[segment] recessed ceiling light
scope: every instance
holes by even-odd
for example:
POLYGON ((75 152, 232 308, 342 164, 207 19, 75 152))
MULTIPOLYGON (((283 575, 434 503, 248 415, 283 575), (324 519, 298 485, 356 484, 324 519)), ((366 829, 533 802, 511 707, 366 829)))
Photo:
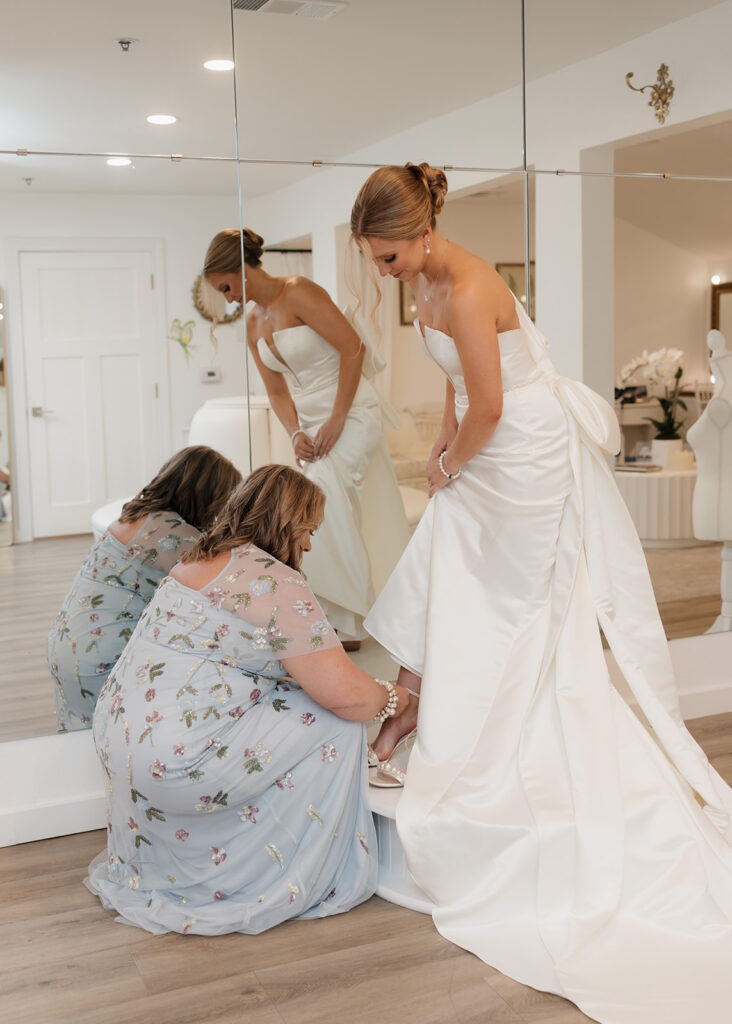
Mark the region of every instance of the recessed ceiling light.
POLYGON ((234 61, 227 59, 215 59, 204 62, 204 68, 216 71, 226 71, 234 68, 234 61))
POLYGON ((129 166, 132 162, 130 158, 124 157, 112 157, 106 160, 107 165, 115 167, 129 166))
POLYGON ((711 282, 713 285, 717 285, 721 283, 721 276, 716 274, 711 277, 711 282))
POLYGON ((151 124, 160 125, 170 125, 176 122, 177 120, 176 116, 165 114, 154 114, 148 116, 146 120, 151 124))

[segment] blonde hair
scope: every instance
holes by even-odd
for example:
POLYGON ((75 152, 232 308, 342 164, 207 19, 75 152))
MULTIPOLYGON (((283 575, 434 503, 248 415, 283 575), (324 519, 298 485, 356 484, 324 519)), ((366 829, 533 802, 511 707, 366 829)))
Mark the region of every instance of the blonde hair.
POLYGON ((207 446, 191 446, 181 450, 169 459, 151 481, 132 499, 125 504, 119 517, 119 522, 132 522, 152 512, 173 512, 190 525, 202 532, 210 528, 232 493, 242 479, 241 474, 228 459, 207 446))
POLYGON ((354 266, 354 258, 357 247, 367 259, 367 276, 377 293, 370 312, 371 320, 375 324, 376 311, 381 300, 381 289, 375 269, 368 237, 396 240, 410 240, 416 238, 429 227, 435 228, 437 216, 443 207, 448 188, 447 178, 443 171, 423 162, 419 164, 391 165, 375 170, 360 189, 351 213, 351 235, 346 258, 346 284, 357 299, 356 312, 360 308, 363 299, 354 266))
POLYGON ((429 227, 435 228, 437 216, 443 207, 448 188, 447 179, 444 172, 426 163, 417 164, 408 163, 403 166, 392 165, 380 168, 373 172, 361 188, 352 209, 351 218, 351 236, 358 242, 368 236, 388 239, 411 240, 429 227))
POLYGON ((203 276, 208 277, 212 274, 227 274, 239 272, 242 268, 242 247, 243 245, 244 262, 250 266, 260 266, 264 247, 264 239, 249 228, 241 230, 233 228, 219 231, 209 244, 204 261, 203 276))
POLYGON ((278 560, 296 570, 300 569, 302 554, 300 539, 305 530, 316 529, 322 521, 325 502, 325 493, 303 474, 286 465, 266 465, 255 470, 236 488, 215 524, 195 546, 182 554, 181 561, 210 560, 220 553, 248 543, 254 544, 278 560))

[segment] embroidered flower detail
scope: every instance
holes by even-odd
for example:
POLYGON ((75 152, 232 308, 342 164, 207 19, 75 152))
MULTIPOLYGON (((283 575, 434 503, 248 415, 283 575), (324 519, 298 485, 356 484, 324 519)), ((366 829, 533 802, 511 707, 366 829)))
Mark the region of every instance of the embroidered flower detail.
POLYGON ((325 824, 321 814, 311 803, 307 808, 307 812, 309 817, 314 821, 318 823, 321 827, 325 824))
POLYGON ((226 623, 221 623, 216 629, 216 633, 219 638, 224 637, 228 635, 230 631, 230 626, 226 623))
POLYGON ((313 611, 313 605, 311 602, 299 599, 293 603, 293 609, 301 616, 305 617, 313 611))
POLYGON ((162 550, 170 550, 178 547, 179 543, 177 538, 169 535, 161 539, 157 542, 157 546, 162 550))
POLYGON ((149 659, 147 662, 136 669, 135 675, 138 680, 144 679, 147 675, 152 663, 149 659))
POLYGON ((175 834, 176 837, 179 841, 184 842, 189 838, 189 832, 184 829, 178 829, 175 834))
POLYGON ((134 832, 139 831, 139 826, 130 815, 128 822, 128 827, 134 832))
POLYGON ((217 890, 214 894, 214 899, 218 901, 228 899, 227 894, 217 890))
POLYGON ((310 625, 310 629, 311 633, 315 635, 323 635, 328 633, 330 627, 325 620, 318 620, 310 625))
POLYGON ((190 930, 195 924, 197 919, 193 918, 185 921, 182 933, 185 935, 189 934, 190 930))
POLYGON ((205 745, 205 749, 209 749, 213 747, 218 749, 221 745, 221 739, 214 737, 207 740, 205 745))
POLYGON ((197 600, 191 599, 190 604, 192 612, 199 615, 203 612, 204 607, 203 602, 197 600))
POLYGON ((366 841, 367 835, 361 832, 357 832, 356 835, 359 840, 360 844, 367 854, 369 853, 369 849, 366 841))
POLYGON ((211 854, 211 858, 216 866, 220 865, 226 859, 227 855, 225 849, 221 848, 221 849, 214 846, 210 846, 211 854))
POLYGON ((301 715, 301 721, 303 725, 309 726, 313 724, 316 720, 316 716, 310 712, 306 712, 301 715))
POLYGON ((327 900, 333 899, 336 893, 336 888, 333 888, 325 898, 327 900))
POLYGON ((253 805, 246 805, 239 809, 237 813, 242 821, 248 821, 252 823, 256 823, 255 814, 259 812, 259 808, 253 805))
POLYGON ((251 642, 252 646, 255 650, 261 650, 270 647, 268 637, 269 630, 265 627, 255 627, 254 631, 254 635, 251 642))
POLYGON ((228 712, 229 716, 236 720, 240 718, 244 713, 243 709, 238 705, 236 708, 228 712))
POLYGON ((153 710, 152 714, 148 716, 145 716, 145 720, 149 725, 153 726, 158 724, 164 720, 164 716, 161 715, 157 710, 153 710))
POLYGON ((135 876, 130 878, 128 883, 129 887, 133 890, 138 890, 140 881, 139 876, 135 876))
POLYGON ((202 640, 201 645, 201 650, 208 650, 215 651, 219 649, 219 644, 215 639, 211 638, 207 638, 202 640))
POLYGON ((164 778, 166 770, 166 765, 161 761, 156 759, 151 766, 151 772, 153 779, 160 782, 164 778))
POLYGON ((288 884, 288 890, 290 893, 289 903, 293 903, 300 891, 298 886, 292 884, 288 884))
POLYGON ((153 639, 156 643, 158 639, 160 634, 160 630, 158 626, 155 626, 153 630, 153 639))
POLYGON ((150 702, 155 698, 156 692, 154 688, 149 688, 145 693, 145 701, 150 702))
POLYGON ((338 752, 333 744, 323 744, 321 747, 321 760, 324 762, 333 762, 338 756, 338 752))
POLYGON ((255 687, 250 693, 249 697, 250 701, 255 702, 260 698, 261 694, 261 690, 255 687))
POLYGON ((100 638, 107 634, 105 632, 102 627, 98 627, 90 632, 90 635, 96 638, 100 638))
POLYGON ((136 544, 131 544, 126 549, 126 555, 130 558, 137 558, 143 551, 142 545, 136 544))
POLYGON ((226 595, 225 591, 219 587, 214 587, 206 591, 205 595, 209 600, 211 606, 220 609, 222 608, 226 595))
POLYGON ((292 772, 289 771, 275 780, 275 784, 282 790, 295 788, 294 784, 292 781, 292 772))
POLYGON ((173 745, 173 753, 178 756, 183 756, 185 753, 185 745, 179 742, 173 745))
POLYGON ((249 582, 248 587, 255 595, 260 596, 271 592, 271 582, 267 579, 260 578, 249 582))
POLYGON ((98 621, 99 617, 100 616, 96 613, 92 613, 89 617, 90 622, 94 622, 98 621))
POLYGON ((274 861, 279 864, 281 869, 284 870, 284 862, 283 857, 278 847, 273 843, 265 844, 265 850, 274 861))

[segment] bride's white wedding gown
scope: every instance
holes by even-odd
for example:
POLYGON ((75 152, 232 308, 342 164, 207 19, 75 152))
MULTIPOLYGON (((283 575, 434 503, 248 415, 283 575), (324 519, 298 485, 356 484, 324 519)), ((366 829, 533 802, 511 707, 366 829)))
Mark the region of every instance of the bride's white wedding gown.
MULTIPOLYGON (((487 446, 463 467, 462 476, 436 494, 364 625, 397 661, 422 676, 418 733, 397 815, 398 830, 412 875, 435 904, 434 921, 441 934, 520 982, 570 998, 590 1017, 607 1024, 729 1024, 732 1010, 732 794, 683 725, 667 646, 639 541, 605 458, 620 447, 617 420, 609 405, 582 384, 559 376, 547 354, 546 341, 516 302, 521 327, 499 335, 504 396, 503 414, 487 446), (598 628, 598 620, 651 730, 643 726, 609 680, 598 628)), ((455 386, 457 419, 464 415, 468 401, 457 349, 449 336, 427 327, 422 341, 455 386)))

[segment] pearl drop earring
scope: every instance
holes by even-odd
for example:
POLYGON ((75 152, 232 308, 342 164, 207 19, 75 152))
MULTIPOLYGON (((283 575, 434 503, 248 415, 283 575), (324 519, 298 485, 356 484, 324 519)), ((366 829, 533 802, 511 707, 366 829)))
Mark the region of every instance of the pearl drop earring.
POLYGON ((425 250, 426 254, 430 254, 431 253, 431 249, 429 243, 429 239, 428 239, 426 240, 425 241, 425 250))

